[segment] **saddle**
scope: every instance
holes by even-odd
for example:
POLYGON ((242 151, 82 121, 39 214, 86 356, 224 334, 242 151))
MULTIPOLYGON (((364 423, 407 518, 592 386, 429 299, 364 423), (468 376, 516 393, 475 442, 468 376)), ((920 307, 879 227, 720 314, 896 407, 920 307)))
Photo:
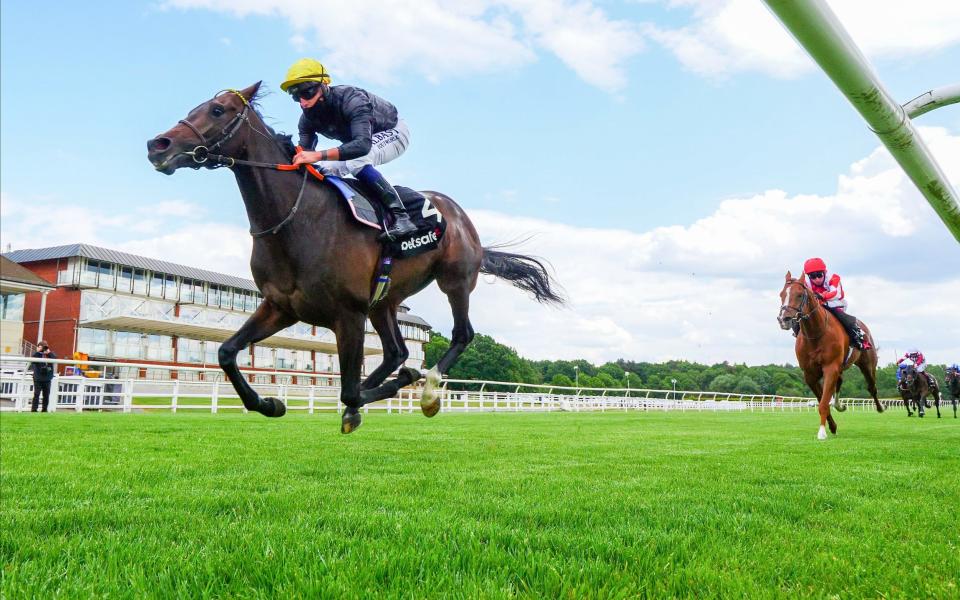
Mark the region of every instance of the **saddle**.
MULTIPOLYGON (((369 305, 372 307, 386 296, 389 291, 391 280, 390 276, 394 260, 416 256, 437 248, 445 233, 446 223, 439 212, 425 196, 414 190, 403 186, 394 186, 412 223, 417 227, 414 233, 406 237, 382 242, 381 256, 373 278, 371 296, 369 305)), ((344 200, 350 215, 361 225, 383 231, 391 225, 393 217, 378 201, 373 201, 367 196, 368 192, 358 180, 328 175, 323 179, 338 191, 344 200)))
MULTIPOLYGON (((439 212, 426 197, 414 190, 403 186, 394 186, 400 197, 408 216, 416 227, 416 231, 407 237, 385 242, 385 253, 394 258, 406 258, 418 255, 437 248, 445 232, 446 224, 439 212)), ((392 223, 392 215, 386 211, 379 201, 371 200, 369 193, 359 181, 354 179, 344 179, 327 174, 325 181, 329 182, 342 196, 350 213, 358 224, 380 230, 387 228, 392 223)))

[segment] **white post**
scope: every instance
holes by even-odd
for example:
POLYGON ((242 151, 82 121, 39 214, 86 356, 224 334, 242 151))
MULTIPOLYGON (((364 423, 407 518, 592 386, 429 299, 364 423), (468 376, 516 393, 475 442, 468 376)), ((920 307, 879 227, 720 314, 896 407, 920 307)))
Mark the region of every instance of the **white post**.
POLYGON ((59 386, 58 377, 54 377, 54 378, 51 382, 51 389, 49 405, 48 410, 52 412, 56 412, 59 402, 59 386))
POLYGON ((40 312, 38 324, 38 328, 37 343, 43 340, 45 317, 45 311, 48 291, 42 291, 41 303, 40 312))
POLYGON ((211 394, 211 410, 212 414, 216 414, 218 411, 218 393, 219 381, 215 380, 212 387, 211 394))
POLYGON ((308 398, 308 414, 314 414, 315 408, 315 388, 312 384, 309 389, 308 398))
POLYGON ((173 388, 171 403, 172 404, 171 408, 173 415, 177 413, 178 402, 179 392, 179 379, 174 381, 173 388))
POLYGON ((133 398, 133 386, 134 384, 133 379, 128 379, 122 381, 123 405, 123 412, 129 413, 132 412, 133 398))

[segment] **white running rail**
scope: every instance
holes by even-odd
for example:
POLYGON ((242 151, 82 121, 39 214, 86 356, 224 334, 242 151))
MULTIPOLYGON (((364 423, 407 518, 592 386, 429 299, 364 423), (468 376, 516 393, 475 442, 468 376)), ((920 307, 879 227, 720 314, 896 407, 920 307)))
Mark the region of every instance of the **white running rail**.
MULTIPOLYGON (((442 412, 587 411, 739 411, 762 412, 802 411, 817 409, 812 398, 677 390, 589 388, 467 380, 444 380, 441 390, 442 412), (451 383, 466 389, 448 389, 451 383)), ((218 368, 186 367, 148 364, 63 360, 35 360, 72 366, 83 364, 98 367, 135 367, 188 374, 198 379, 112 379, 90 378, 79 375, 57 376, 51 388, 50 410, 81 412, 85 410, 128 412, 246 412, 234 390, 218 368)), ((250 384, 262 395, 277 397, 285 403, 288 411, 316 412, 335 412, 340 409, 338 375, 309 373, 241 371, 250 376, 297 377, 296 383, 278 382, 250 384)), ((31 410, 33 387, 32 374, 24 370, 23 357, 1 356, 0 361, 0 412, 22 412, 31 410)), ((402 389, 399 396, 365 406, 364 411, 419 412, 420 387, 402 389)), ((872 399, 845 399, 844 403, 852 410, 875 410, 872 399)), ((887 406, 901 404, 898 399, 881 401, 887 406)))

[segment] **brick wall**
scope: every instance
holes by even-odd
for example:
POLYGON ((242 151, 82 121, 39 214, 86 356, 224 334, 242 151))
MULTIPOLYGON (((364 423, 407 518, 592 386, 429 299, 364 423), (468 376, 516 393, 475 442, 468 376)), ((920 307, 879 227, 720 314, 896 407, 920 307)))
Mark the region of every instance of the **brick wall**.
MULTIPOLYGON (((74 351, 76 325, 80 312, 81 291, 69 288, 59 288, 47 294, 44 330, 43 336, 49 343, 52 350, 60 357, 69 357, 74 351)), ((26 294, 24 309, 24 339, 34 343, 37 339, 42 293, 37 292, 26 294)), ((21 263, 24 267, 51 283, 56 284, 58 271, 66 266, 67 258, 66 259, 21 263)))

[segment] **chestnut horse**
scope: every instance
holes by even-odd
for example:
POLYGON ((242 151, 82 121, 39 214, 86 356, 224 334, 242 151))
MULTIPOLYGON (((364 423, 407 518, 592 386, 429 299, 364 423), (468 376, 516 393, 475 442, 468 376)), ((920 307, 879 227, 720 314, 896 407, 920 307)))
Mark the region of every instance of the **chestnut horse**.
POLYGON ((483 247, 467 214, 450 198, 437 192, 423 193, 446 221, 446 232, 438 247, 421 255, 394 261, 388 295, 371 306, 372 281, 381 253, 377 230, 357 224, 351 217, 335 187, 310 179, 305 171, 289 172, 294 149, 288 136, 276 135, 253 107, 260 86, 259 82, 243 90, 226 90, 198 106, 168 131, 147 142, 148 158, 157 170, 168 175, 183 167, 228 167, 236 177, 253 235, 251 272, 264 301, 242 327, 220 347, 218 360, 246 408, 274 418, 284 415, 287 409, 277 398, 261 398, 241 374, 235 361, 238 351, 300 321, 332 330, 336 337, 341 373, 342 433, 349 433, 361 425, 360 406, 389 397, 421 378, 420 372, 403 366, 394 381, 382 382, 409 357, 397 320, 397 309, 402 301, 435 281, 451 305, 454 323, 450 347, 428 375, 420 406, 426 416, 433 416, 440 409, 437 384, 475 336, 468 316, 469 298, 481 272, 504 278, 544 303, 563 303, 542 264, 533 258, 483 247), (379 336, 384 352, 384 361, 361 383, 365 323, 368 317, 379 336))
POLYGON ((843 371, 855 363, 863 374, 869 391, 874 399, 877 412, 884 412, 884 407, 879 401, 876 380, 876 370, 878 359, 871 333, 865 325, 859 324, 873 347, 867 350, 851 348, 849 337, 840 322, 821 305, 816 295, 806 284, 806 274, 795 280, 788 270, 785 277, 785 283, 780 293, 781 303, 778 320, 782 329, 790 331, 795 323, 799 323, 800 331, 795 344, 796 355, 808 386, 818 398, 820 421, 818 440, 827 439, 825 425, 829 424, 831 433, 836 434, 837 426, 830 409, 831 398, 838 413, 847 410, 839 398, 843 371))

